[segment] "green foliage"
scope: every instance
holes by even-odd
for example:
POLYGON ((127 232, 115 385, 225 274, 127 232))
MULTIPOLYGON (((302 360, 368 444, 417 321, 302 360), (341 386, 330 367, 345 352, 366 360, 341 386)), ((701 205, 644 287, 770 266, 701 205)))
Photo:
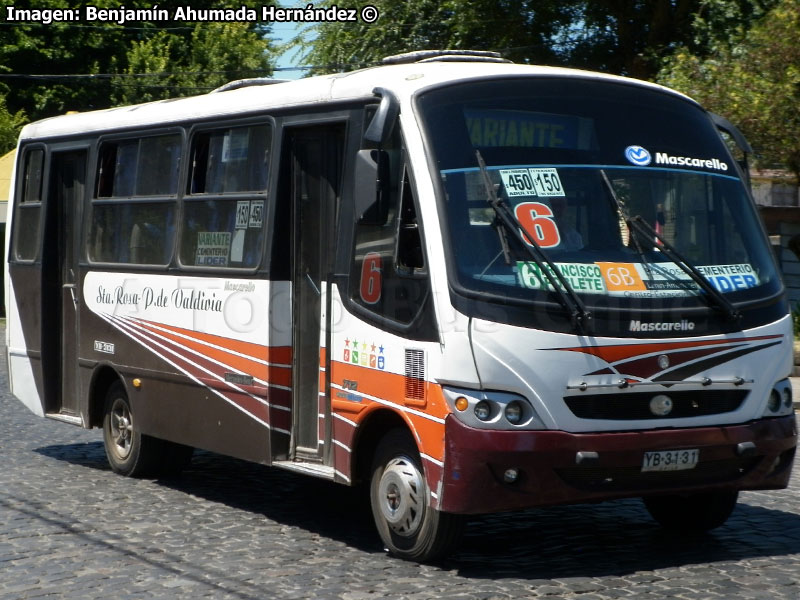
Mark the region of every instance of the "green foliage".
POLYGON ((701 55, 705 55, 713 51, 719 44, 723 44, 747 31, 753 23, 758 21, 777 5, 780 0, 703 0, 698 11, 693 16, 694 21, 692 25, 693 39, 689 47, 692 51, 701 55))
POLYGON ((9 112, 6 106, 5 98, 0 95, 0 155, 7 153, 15 147, 21 129, 28 120, 23 110, 18 111, 14 113, 9 112))
MULTIPOLYGON (((778 0, 670 0, 646 1, 592 0, 409 0, 403 3, 392 0, 374 0, 381 16, 376 23, 322 23, 308 28, 305 38, 297 41, 306 49, 306 62, 316 66, 315 72, 337 71, 375 63, 384 56, 408 51, 439 48, 497 50, 515 62, 579 67, 649 79, 657 74, 664 56, 682 45, 702 55, 709 40, 717 39, 731 26, 746 28, 753 18, 763 13, 763 7, 774 4, 778 0), (706 24, 702 35, 691 25, 699 20, 706 24)), ((324 5, 359 7, 354 0, 325 0, 324 5)))
POLYGON ((794 305, 794 307, 791 312, 792 316, 794 337, 796 340, 800 339, 800 303, 794 305))
MULTIPOLYGON (((403 3, 392 0, 376 0, 372 3, 378 10, 381 18, 375 23, 354 22, 340 23, 329 22, 316 24, 306 31, 315 38, 310 42, 299 41, 308 52, 305 57, 306 62, 317 66, 314 72, 342 71, 375 63, 385 56, 415 50, 444 48, 461 49, 502 49, 507 57, 522 62, 533 61, 543 63, 559 62, 551 41, 561 27, 565 27, 569 21, 569 12, 556 2, 527 0, 517 1, 478 0, 467 2, 456 0, 409 0, 403 3)), ((355 0, 326 0, 318 6, 338 6, 358 9, 364 4, 355 0)))
POLYGON ((701 56, 684 48, 676 52, 666 63, 659 76, 660 82, 680 90, 695 98, 711 110, 725 115, 740 127, 754 148, 761 167, 783 166, 800 178, 800 48, 800 0, 782 0, 748 30, 738 29, 726 39, 717 39, 706 56, 701 56))
POLYGON ((116 77, 113 82, 115 103, 128 104, 172 97, 190 95, 204 92, 235 79, 270 75, 272 70, 269 60, 270 48, 268 40, 249 29, 246 23, 199 23, 194 25, 188 45, 183 37, 164 30, 141 42, 134 42, 128 51, 126 73, 133 77, 116 77))
MULTIPOLYGON (((137 102, 155 98, 204 92, 225 80, 270 73, 271 46, 264 36, 270 29, 260 23, 228 24, 175 21, 127 21, 121 22, 82 21, 44 24, 29 22, 5 23, 0 29, 0 93, 5 93, 10 112, 22 110, 34 120, 74 110, 83 111, 111 106, 116 102, 137 102), (176 75, 145 78, 140 82, 138 75, 164 72, 176 75), (206 77, 206 71, 214 69, 215 75, 206 77), (122 78, 122 74, 137 76, 122 78)), ((88 4, 103 9, 165 9, 171 17, 177 8, 189 6, 196 10, 265 5, 271 1, 239 0, 229 3, 216 0, 196 0, 188 5, 184 0, 166 0, 156 3, 146 0, 95 0, 89 3, 72 0, 36 0, 35 9, 77 8, 83 11, 88 4)), ((5 16, 7 6, 24 7, 17 0, 0 0, 0 12, 5 16)))
POLYGON ((689 43, 692 38, 691 24, 696 13, 702 9, 703 0, 639 1, 625 1, 604 0, 600 1, 571 2, 575 7, 575 16, 567 59, 570 65, 650 80, 657 73, 663 54, 682 44, 689 43))

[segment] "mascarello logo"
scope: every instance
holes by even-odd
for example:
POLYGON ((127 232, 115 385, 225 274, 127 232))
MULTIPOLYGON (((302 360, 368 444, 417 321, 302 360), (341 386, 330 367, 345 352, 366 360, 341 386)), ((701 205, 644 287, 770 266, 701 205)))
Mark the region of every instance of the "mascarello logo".
POLYGON ((627 146, 625 150, 625 156, 632 164, 639 166, 647 166, 652 161, 651 154, 644 148, 637 145, 627 146))

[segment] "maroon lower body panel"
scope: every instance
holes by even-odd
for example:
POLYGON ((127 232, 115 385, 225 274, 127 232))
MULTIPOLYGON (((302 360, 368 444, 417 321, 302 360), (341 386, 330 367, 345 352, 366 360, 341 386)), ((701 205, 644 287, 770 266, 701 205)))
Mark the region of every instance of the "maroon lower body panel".
POLYGON ((446 448, 443 482, 440 497, 440 509, 447 512, 470 514, 486 513, 545 505, 593 501, 650 494, 688 492, 712 489, 779 489, 788 486, 797 440, 795 416, 788 416, 729 426, 639 431, 634 432, 574 434, 560 431, 492 431, 469 428, 450 416, 446 423, 446 448), (671 471, 641 472, 645 451, 699 449, 698 464, 692 469, 671 471), (517 481, 506 483, 503 475, 509 468, 518 470, 517 481))

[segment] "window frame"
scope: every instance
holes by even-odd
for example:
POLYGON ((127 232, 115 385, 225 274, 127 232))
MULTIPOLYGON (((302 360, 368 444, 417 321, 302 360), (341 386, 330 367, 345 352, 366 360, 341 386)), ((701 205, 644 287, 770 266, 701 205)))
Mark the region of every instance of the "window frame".
POLYGON ((99 201, 122 201, 130 199, 153 198, 175 198, 179 197, 181 178, 185 161, 186 139, 184 127, 172 127, 170 128, 160 128, 146 131, 123 134, 105 135, 98 137, 96 144, 96 151, 93 163, 94 168, 91 197, 92 202, 99 201), (165 137, 178 136, 180 152, 178 157, 177 172, 175 184, 175 189, 174 193, 149 194, 138 194, 136 190, 140 168, 141 147, 142 141, 165 137), (101 180, 99 167, 103 156, 104 145, 116 143, 120 143, 138 141, 136 169, 134 177, 134 189, 132 194, 124 195, 118 195, 100 196, 98 188, 101 180))
MULTIPOLYGON (((178 126, 161 127, 101 135, 96 138, 89 160, 91 182, 86 187, 91 190, 87 202, 88 208, 85 212, 83 224, 83 255, 88 264, 94 267, 118 267, 160 270, 167 270, 174 262, 180 215, 181 184, 185 177, 187 140, 186 128, 178 126), (144 262, 100 261, 93 258, 91 243, 96 206, 134 206, 143 204, 171 204, 173 224, 171 238, 165 240, 164 248, 167 255, 165 262, 144 262), (99 196, 100 172, 103 144, 118 143, 160 137, 167 137, 177 135, 180 141, 175 194, 115 196, 99 196)), ((134 180, 134 193, 136 190, 136 180, 134 180)), ((139 170, 139 164, 137 160, 137 174, 139 170)))
POLYGON ((18 147, 18 157, 15 168, 14 194, 12 207, 12 227, 8 261, 17 264, 33 264, 40 260, 45 200, 47 189, 47 176, 50 160, 50 153, 46 144, 36 142, 18 147), (38 209, 39 214, 35 239, 35 251, 31 258, 20 258, 18 254, 18 241, 20 237, 18 229, 20 222, 19 216, 22 210, 28 211, 38 209), (26 171, 29 157, 36 151, 42 151, 41 172, 39 186, 39 198, 35 201, 24 200, 27 190, 26 171))
POLYGON ((269 245, 271 227, 269 202, 274 195, 273 188, 278 166, 276 155, 279 159, 280 139, 280 129, 271 115, 263 114, 244 118, 207 121, 193 124, 186 128, 185 147, 186 151, 184 163, 183 176, 179 184, 179 210, 177 214, 176 234, 174 242, 173 262, 181 271, 202 273, 211 272, 219 272, 231 274, 252 274, 264 269, 265 253, 269 245), (258 259, 253 266, 190 265, 183 262, 181 252, 185 232, 184 221, 188 205, 194 202, 214 201, 237 202, 247 200, 262 200, 264 204, 264 212, 262 218, 262 238, 257 253, 258 259), (192 182, 194 144, 197 136, 206 133, 230 129, 250 127, 262 125, 269 127, 270 137, 267 147, 269 158, 264 188, 259 191, 207 193, 189 193, 192 182))
MULTIPOLYGON (((439 341, 438 327, 434 313, 432 287, 430 276, 430 262, 425 241, 425 229, 417 191, 416 180, 403 131, 398 120, 396 124, 399 143, 399 177, 396 208, 398 212, 394 229, 392 266, 397 279, 421 282, 426 288, 421 302, 413 317, 406 323, 392 318, 383 313, 369 308, 359 303, 352 297, 351 289, 354 284, 350 280, 355 272, 358 217, 353 211, 344 225, 350 229, 349 247, 347 253, 347 287, 340 293, 348 309, 358 316, 382 329, 393 332, 407 338, 423 341, 439 341), (411 273, 398 265, 398 248, 402 218, 401 212, 406 180, 416 214, 424 267, 411 273)), ((353 178, 352 171, 345 175, 353 178)), ((366 119, 365 128, 370 120, 366 119)))

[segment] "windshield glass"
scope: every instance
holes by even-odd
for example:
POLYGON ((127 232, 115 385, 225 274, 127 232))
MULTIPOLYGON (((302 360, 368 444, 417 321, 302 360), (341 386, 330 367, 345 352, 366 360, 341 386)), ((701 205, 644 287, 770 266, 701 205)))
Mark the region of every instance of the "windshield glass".
POLYGON ((704 111, 684 98, 646 88, 588 79, 530 78, 463 84, 424 92, 416 101, 440 178, 450 264, 456 289, 527 300, 553 296, 552 280, 542 276, 542 270, 556 268, 587 305, 625 304, 626 300, 658 298, 662 304, 672 298, 701 303, 704 292, 676 259, 694 267, 732 303, 774 295, 781 286, 766 238, 727 148, 704 111), (497 193, 516 219, 517 232, 502 226, 487 198, 491 193, 479 166, 479 156, 486 162, 486 172, 497 193), (538 245, 553 266, 535 260, 522 244, 538 245), (627 218, 643 221, 648 227, 628 227, 627 218), (670 258, 662 248, 674 249, 670 258))

